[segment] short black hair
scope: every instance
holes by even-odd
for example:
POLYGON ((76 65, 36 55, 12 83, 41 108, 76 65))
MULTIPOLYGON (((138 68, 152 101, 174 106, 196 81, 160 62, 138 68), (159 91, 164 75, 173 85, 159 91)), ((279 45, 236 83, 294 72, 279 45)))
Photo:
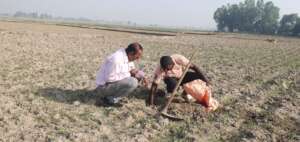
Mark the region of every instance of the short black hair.
POLYGON ((141 46, 142 45, 136 42, 133 43, 129 44, 127 48, 125 50, 127 54, 130 53, 137 54, 138 52, 138 50, 143 50, 143 47, 141 46))
POLYGON ((174 63, 171 57, 169 56, 162 56, 160 59, 160 64, 162 69, 166 69, 168 66, 169 65, 175 64, 174 63))

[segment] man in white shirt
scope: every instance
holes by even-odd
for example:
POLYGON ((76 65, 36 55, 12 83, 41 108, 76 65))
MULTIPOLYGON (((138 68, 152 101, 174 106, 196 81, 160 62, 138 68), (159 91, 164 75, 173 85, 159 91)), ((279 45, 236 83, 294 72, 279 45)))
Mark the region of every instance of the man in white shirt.
POLYGON ((126 96, 132 92, 137 88, 138 84, 138 80, 143 79, 142 72, 136 69, 133 61, 138 60, 142 56, 143 48, 139 43, 132 43, 127 46, 129 47, 120 49, 106 58, 106 59, 97 73, 96 78, 97 91, 105 96, 102 100, 103 100, 106 105, 114 105, 118 104, 122 97, 126 96))

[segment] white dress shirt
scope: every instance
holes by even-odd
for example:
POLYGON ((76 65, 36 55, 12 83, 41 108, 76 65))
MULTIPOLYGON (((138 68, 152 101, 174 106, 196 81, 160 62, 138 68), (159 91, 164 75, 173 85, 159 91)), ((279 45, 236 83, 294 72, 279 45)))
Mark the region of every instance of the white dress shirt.
POLYGON ((123 79, 131 76, 130 71, 131 70, 135 68, 134 64, 133 62, 129 62, 128 57, 126 53, 124 48, 122 49, 120 49, 106 58, 104 62, 101 67, 97 73, 96 78, 96 85, 98 86, 102 86, 106 84, 106 83, 119 81, 123 79))

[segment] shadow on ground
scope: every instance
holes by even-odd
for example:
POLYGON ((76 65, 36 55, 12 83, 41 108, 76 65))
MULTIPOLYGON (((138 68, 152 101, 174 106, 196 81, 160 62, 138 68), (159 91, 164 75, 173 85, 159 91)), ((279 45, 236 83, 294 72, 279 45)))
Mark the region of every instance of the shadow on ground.
POLYGON ((39 89, 35 94, 38 96, 45 97, 45 98, 50 100, 59 102, 63 103, 72 104, 76 101, 80 101, 79 102, 88 104, 95 105, 98 100, 100 100, 101 96, 100 94, 99 94, 94 90, 83 89, 73 90, 58 88, 41 88, 43 89, 39 89))
MULTIPOLYGON (((72 104, 76 103, 77 100, 81 103, 83 103, 91 105, 95 105, 100 107, 102 106, 103 107, 108 106, 102 101, 101 97, 102 98, 105 96, 99 92, 95 91, 97 90, 93 90, 83 89, 73 90, 58 88, 43 88, 38 90, 35 94, 35 95, 43 97, 50 100, 59 102, 63 103, 72 104)), ((126 99, 130 100, 135 99, 146 100, 148 96, 149 90, 148 90, 144 88, 137 88, 132 94, 124 98, 126 99)), ((164 100, 160 100, 158 104, 162 104, 164 100)))

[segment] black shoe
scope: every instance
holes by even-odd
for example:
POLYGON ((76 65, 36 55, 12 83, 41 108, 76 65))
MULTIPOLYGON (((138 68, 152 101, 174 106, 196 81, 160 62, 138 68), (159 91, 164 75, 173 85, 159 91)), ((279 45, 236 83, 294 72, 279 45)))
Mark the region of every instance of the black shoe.
POLYGON ((119 103, 112 103, 107 97, 103 97, 102 99, 101 97, 102 104, 101 102, 101 106, 106 107, 122 107, 123 105, 122 104, 118 102, 119 103))

